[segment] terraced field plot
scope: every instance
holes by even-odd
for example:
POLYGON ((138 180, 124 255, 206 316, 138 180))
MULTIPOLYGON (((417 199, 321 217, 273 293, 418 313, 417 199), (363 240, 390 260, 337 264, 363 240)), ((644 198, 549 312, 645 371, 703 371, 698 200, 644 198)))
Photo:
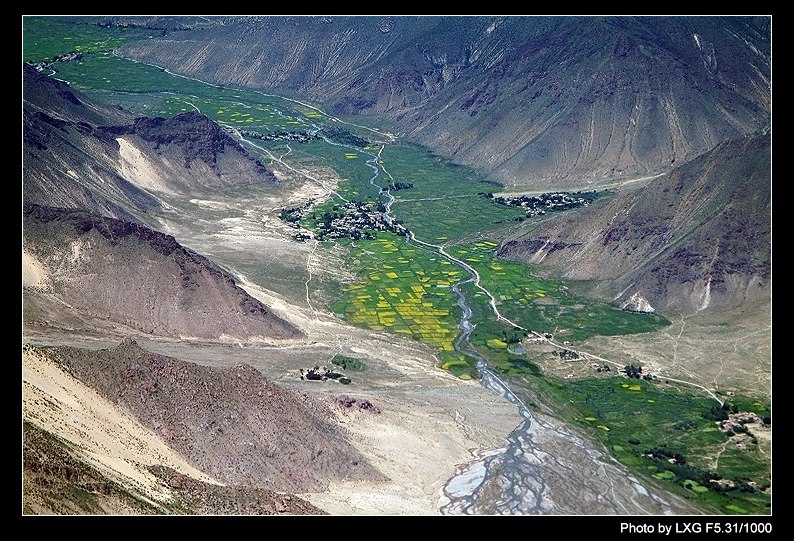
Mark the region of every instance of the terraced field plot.
POLYGON ((493 191, 500 187, 484 180, 472 171, 431 153, 425 149, 412 145, 396 144, 387 146, 381 155, 384 164, 396 183, 414 184, 412 188, 391 192, 396 201, 393 207, 394 216, 404 221, 405 225, 421 240, 432 243, 458 239, 473 233, 511 224, 526 214, 519 208, 501 206, 478 194, 493 191))
POLYGON ((68 81, 70 85, 79 90, 88 92, 155 93, 161 92, 186 95, 194 95, 213 92, 216 96, 223 92, 222 88, 175 76, 157 67, 125 59, 114 55, 110 51, 106 50, 84 55, 82 60, 54 64, 58 78, 68 81))
POLYGON ((118 27, 106 28, 84 22, 75 22, 45 17, 24 17, 23 22, 24 35, 23 52, 24 61, 37 62, 46 61, 68 52, 87 53, 106 50, 118 47, 127 42, 142 39, 161 34, 160 31, 138 28, 122 28, 118 27))
MULTIPOLYGON (((481 276, 481 285, 491 292, 502 315, 527 329, 539 332, 550 332, 561 339, 580 341, 594 335, 620 335, 654 331, 669 325, 669 321, 660 315, 624 311, 607 304, 576 297, 568 292, 562 283, 554 280, 540 279, 531 276, 527 266, 493 256, 496 243, 487 241, 449 247, 447 251, 475 268, 481 276)), ((482 293, 473 295, 475 300, 487 303, 487 298, 482 293)))
POLYGON ((458 307, 450 291, 451 285, 462 278, 462 271, 440 256, 430 253, 407 243, 402 237, 378 232, 376 240, 356 242, 356 249, 351 257, 351 268, 362 278, 362 282, 345 286, 343 295, 334 308, 336 312, 350 322, 376 330, 387 330, 395 333, 409 335, 435 349, 442 351, 454 351, 453 340, 457 337, 459 317, 458 307))

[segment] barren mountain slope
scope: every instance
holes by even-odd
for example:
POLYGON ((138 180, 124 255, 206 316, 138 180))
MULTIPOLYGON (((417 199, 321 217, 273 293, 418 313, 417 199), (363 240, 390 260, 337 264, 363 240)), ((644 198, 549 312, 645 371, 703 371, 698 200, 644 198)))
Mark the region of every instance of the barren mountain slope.
POLYGON ((69 88, 66 84, 44 76, 25 64, 23 75, 23 198, 25 203, 66 208, 75 208, 128 221, 152 223, 147 216, 160 214, 167 206, 160 197, 164 192, 190 195, 193 191, 222 190, 240 186, 274 186, 277 182, 275 176, 253 157, 234 139, 208 118, 195 112, 184 113, 173 118, 133 118, 128 114, 100 106, 69 88))
POLYGON ((30 206, 24 211, 23 232, 23 263, 29 272, 23 284, 23 323, 60 327, 73 325, 63 317, 71 317, 73 311, 92 319, 111 321, 158 336, 191 337, 243 341, 265 341, 302 336, 295 327, 274 315, 262 304, 236 285, 233 279, 206 259, 184 248, 171 237, 136 224, 93 215, 80 211, 30 206))
POLYGON ((222 190, 234 187, 277 183, 276 176, 248 153, 241 144, 224 131, 219 125, 200 113, 190 111, 168 119, 160 117, 139 117, 130 125, 99 128, 103 132, 111 133, 119 145, 119 158, 123 175, 138 185, 160 181, 160 185, 150 185, 151 191, 180 191, 188 193, 197 188, 222 190))
POLYGON ((723 139, 744 135, 769 124, 771 111, 771 19, 764 17, 243 17, 218 19, 216 26, 170 33, 161 38, 131 43, 121 48, 121 54, 211 82, 304 94, 342 115, 375 113, 390 118, 399 132, 461 163, 476 166, 504 184, 559 187, 666 170, 716 146, 723 139))
POLYGON ((131 339, 114 348, 94 351, 75 348, 60 348, 47 353, 48 357, 97 393, 131 415, 192 464, 221 483, 286 492, 322 490, 331 479, 386 480, 362 456, 349 445, 340 430, 331 420, 331 412, 327 404, 313 399, 309 395, 276 387, 250 365, 242 364, 221 368, 208 367, 154 354, 142 349, 131 339))
MULTIPOLYGON (((115 117, 107 117, 102 110, 74 92, 64 83, 44 76, 26 64, 23 69, 23 127, 22 186, 24 202, 63 207, 83 209, 95 213, 132 221, 138 221, 131 209, 143 212, 160 209, 160 204, 155 197, 131 183, 118 174, 115 156, 118 152, 118 144, 109 136, 97 131, 95 127, 112 121, 115 117)), ((132 122, 131 114, 117 119, 123 122, 132 122)))
POLYGON ((771 152, 769 135, 724 142, 712 151, 664 176, 651 180, 644 187, 604 198, 591 206, 545 220, 520 237, 505 243, 498 253, 503 256, 528 262, 571 280, 598 280, 595 293, 633 309, 648 309, 647 303, 658 310, 691 312, 711 307, 729 309, 769 297, 771 284, 771 152))
MULTIPOLYGON (((36 515, 123 514, 324 514, 321 510, 295 496, 247 486, 225 486, 199 470, 165 443, 163 436, 132 417, 130 409, 98 394, 68 371, 63 363, 75 350, 26 348, 23 357, 23 513, 36 515)), ((123 355, 118 355, 117 362, 123 362, 123 355)))

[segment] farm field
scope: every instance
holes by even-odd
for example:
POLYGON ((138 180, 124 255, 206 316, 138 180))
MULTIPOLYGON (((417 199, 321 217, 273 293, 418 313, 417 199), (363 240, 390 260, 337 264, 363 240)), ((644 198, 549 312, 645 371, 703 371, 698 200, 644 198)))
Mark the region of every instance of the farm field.
POLYGON ((156 67, 118 57, 106 50, 85 55, 82 60, 57 64, 57 77, 65 79, 77 89, 98 94, 101 99, 115 105, 119 105, 140 114, 169 117, 189 111, 198 111, 222 125, 263 134, 278 131, 305 131, 311 127, 309 120, 293 112, 286 100, 249 90, 232 89, 195 81, 187 78, 175 76, 156 67))
POLYGON ((458 335, 459 309, 450 291, 451 285, 462 278, 462 271, 440 256, 409 244, 402 238, 392 234, 378 233, 373 241, 356 241, 356 249, 351 258, 351 269, 362 278, 362 282, 346 286, 342 297, 334 306, 334 311, 349 322, 375 330, 387 330, 394 333, 410 335, 434 349, 445 352, 454 351, 453 341, 458 335))
POLYGON ((484 180, 468 168, 454 164, 420 147, 400 144, 387 146, 381 155, 382 160, 395 183, 411 185, 408 189, 392 191, 395 201, 393 208, 395 216, 404 221, 407 227, 414 232, 418 239, 434 244, 452 242, 472 234, 504 227, 514 223, 525 215, 524 210, 497 205, 482 195, 501 188, 500 186, 484 180))
POLYGON ((58 56, 69 52, 86 53, 105 51, 118 47, 129 41, 144 39, 154 35, 161 35, 158 31, 138 28, 102 27, 85 23, 54 19, 47 17, 32 17, 25 20, 23 60, 33 62, 49 61, 58 56))
MULTIPOLYGON (((742 442, 732 441, 709 416, 716 403, 707 397, 662 382, 613 376, 564 381, 543 376, 540 384, 531 385, 536 393, 563 408, 561 412, 567 419, 601 441, 616 458, 637 472, 648 475, 679 493, 720 513, 733 514, 767 514, 772 496, 760 490, 771 482, 771 472, 758 441, 753 437, 742 442), (729 482, 734 488, 726 490, 723 486, 729 482)), ((746 404, 738 397, 733 406, 762 415, 768 413, 768 406, 760 403, 746 404)))
MULTIPOLYGON (((600 303, 571 294, 561 281, 533 278, 527 266, 493 256, 497 243, 487 240, 478 242, 448 247, 448 253, 466 262, 480 274, 482 286, 491 292, 501 313, 510 320, 532 331, 551 334, 560 340, 579 341, 594 335, 613 336, 656 331, 669 325, 669 321, 661 315, 625 311, 604 303, 600 303)), ((480 291, 474 298, 486 302, 486 296, 480 291)))

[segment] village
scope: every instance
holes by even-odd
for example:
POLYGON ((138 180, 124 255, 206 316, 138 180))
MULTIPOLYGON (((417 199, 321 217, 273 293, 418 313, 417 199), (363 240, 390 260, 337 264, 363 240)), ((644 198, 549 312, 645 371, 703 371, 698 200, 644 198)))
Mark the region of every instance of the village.
POLYGON ((389 231, 401 236, 408 236, 408 229, 398 220, 394 220, 385 215, 385 206, 382 202, 376 204, 356 201, 352 201, 347 203, 333 206, 331 212, 326 212, 319 216, 311 214, 317 229, 314 234, 300 228, 299 222, 303 219, 310 207, 310 203, 298 207, 281 209, 280 218, 284 221, 292 224, 294 228, 301 230, 293 237, 297 240, 302 241, 313 238, 323 240, 344 238, 374 240, 374 231, 389 231))
POLYGON ((81 61, 83 58, 83 54, 75 51, 74 51, 59 55, 53 57, 51 61, 44 61, 32 64, 37 71, 41 72, 49 68, 56 62, 60 62, 81 61))
POLYGON ((485 194, 486 197, 499 204, 516 207, 520 207, 524 209, 527 216, 543 215, 548 211, 554 211, 567 210, 583 206, 587 206, 598 196, 595 191, 570 193, 566 192, 546 193, 536 196, 524 196, 508 197, 498 196, 494 197, 492 193, 485 194))
MULTIPOLYGON (((266 141, 288 141, 302 143, 306 143, 320 137, 314 132, 306 132, 302 131, 296 132, 279 130, 272 133, 264 134, 255 131, 245 130, 239 130, 240 135, 247 138, 254 138, 266 141)), ((234 130, 228 127, 227 131, 233 132, 234 130)))
POLYGON ((324 366, 321 369, 319 365, 315 365, 314 367, 307 370, 300 369, 300 380, 326 381, 330 379, 337 381, 342 384, 351 384, 351 379, 343 373, 330 369, 324 366))

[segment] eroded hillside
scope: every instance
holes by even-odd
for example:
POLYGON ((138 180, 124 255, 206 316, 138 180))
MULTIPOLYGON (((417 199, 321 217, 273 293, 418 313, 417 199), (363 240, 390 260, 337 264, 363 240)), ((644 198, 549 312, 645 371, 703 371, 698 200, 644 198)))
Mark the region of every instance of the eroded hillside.
MULTIPOLYGON (((245 479, 243 483, 221 482, 217 479, 234 477, 222 471, 216 476, 207 475, 206 468, 220 470, 233 458, 242 463, 246 459, 222 452, 225 443, 238 441, 234 430, 221 437, 219 427, 227 425, 224 416, 240 416, 243 403, 230 409, 218 403, 211 408, 183 399, 185 388, 176 393, 165 374, 181 376, 180 384, 190 384, 184 378, 199 377, 212 388, 224 380, 227 387, 241 389, 240 378, 225 380, 214 371, 159 357, 158 371, 145 373, 149 367, 134 342, 129 341, 112 350, 87 352, 68 348, 27 348, 23 355, 24 415, 23 440, 23 513, 36 515, 217 514, 325 514, 321 510, 284 490, 298 478, 317 480, 319 472, 333 479, 333 472, 296 468, 287 475, 283 473, 299 463, 271 460, 269 469, 256 479, 245 479), (218 422, 212 444, 205 440, 196 444, 196 454, 203 448, 203 471, 179 448, 191 421, 185 410, 218 422), (261 487, 265 484, 280 488, 280 493, 261 487)), ((277 401, 300 402, 294 408, 299 416, 304 400, 274 387, 259 375, 257 391, 278 395, 267 404, 247 405, 249 412, 260 409, 263 416, 277 401)), ((321 419, 314 412, 301 412, 308 419, 321 419)), ((304 434, 307 439, 317 435, 310 429, 304 434)))
POLYGON ((594 292, 631 309, 691 312, 714 307, 722 310, 733 309, 768 297, 771 284, 771 156, 769 135, 724 142, 712 151, 664 176, 651 180, 644 187, 604 197, 599 203, 567 215, 559 215, 537 224, 527 233, 505 243, 500 250, 500 255, 534 264, 571 280, 597 280, 594 292))
POLYGON ((25 209, 23 228, 23 263, 28 272, 27 280, 23 280, 23 319, 26 324, 59 328, 75 328, 85 318, 89 329, 93 320, 112 322, 152 335, 174 337, 242 341, 265 341, 300 337, 301 333, 239 287, 231 276, 203 257, 183 247, 172 237, 137 224, 94 215, 84 212, 31 205, 25 209))
POLYGON ((217 124, 200 114, 188 112, 171 119, 141 117, 103 106, 70 89, 65 83, 48 78, 26 64, 23 69, 23 198, 25 203, 64 208, 75 208, 132 222, 156 224, 156 216, 169 208, 161 196, 250 186, 273 187, 278 183, 275 176, 217 124))
POLYGON ((340 115, 377 114, 390 118, 398 132, 462 163, 475 166, 503 184, 561 188, 666 170, 716 146, 720 141, 752 132, 770 124, 771 44, 767 17, 241 17, 218 20, 215 26, 170 33, 161 38, 132 43, 121 48, 121 54, 211 82, 307 95, 340 115))

